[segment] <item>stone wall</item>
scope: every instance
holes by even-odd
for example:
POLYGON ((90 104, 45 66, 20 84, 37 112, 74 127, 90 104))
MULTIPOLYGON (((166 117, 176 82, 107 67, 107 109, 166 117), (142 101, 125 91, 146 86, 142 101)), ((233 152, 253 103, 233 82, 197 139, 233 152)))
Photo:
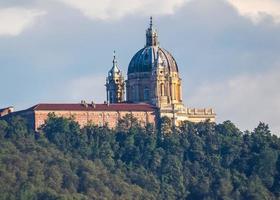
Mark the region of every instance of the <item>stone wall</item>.
POLYGON ((196 122, 194 123, 202 122, 208 120, 211 122, 215 122, 216 120, 216 115, 213 109, 212 108, 206 109, 200 109, 192 108, 188 108, 187 111, 189 121, 196 122))
POLYGON ((151 123, 155 125, 156 120, 156 116, 154 112, 150 111, 134 111, 130 112, 124 111, 35 111, 35 129, 36 131, 44 124, 48 117, 49 112, 50 113, 54 113, 56 116, 68 118, 73 117, 75 121, 79 123, 81 127, 82 127, 90 123, 100 126, 103 126, 107 124, 110 128, 115 128, 117 125, 119 119, 123 117, 127 114, 131 114, 138 119, 143 126, 147 124, 147 123, 151 123))
POLYGON ((12 107, 7 107, 9 108, 0 109, 0 117, 6 116, 7 115, 13 112, 14 112, 14 108, 12 107))

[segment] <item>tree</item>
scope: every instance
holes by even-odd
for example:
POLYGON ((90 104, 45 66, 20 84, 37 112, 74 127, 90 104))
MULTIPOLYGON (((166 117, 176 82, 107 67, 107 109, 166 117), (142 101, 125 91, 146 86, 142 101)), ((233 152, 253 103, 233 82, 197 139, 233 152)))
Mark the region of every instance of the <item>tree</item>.
POLYGON ((170 118, 166 117, 162 117, 159 121, 159 129, 161 134, 164 135, 171 134, 172 130, 172 120, 170 118))
POLYGON ((48 119, 45 124, 41 129, 45 134, 49 141, 59 146, 60 149, 66 151, 70 151, 73 149, 78 149, 83 147, 83 140, 82 142, 83 137, 81 137, 81 132, 79 124, 73 120, 62 117, 56 117, 55 115, 51 114, 50 114, 48 119))
POLYGON ((59 200, 66 199, 74 200, 103 199, 180 199, 193 200, 200 199, 235 200, 280 199, 280 138, 270 133, 267 125, 261 124, 252 132, 241 132, 232 122, 228 121, 218 124, 207 122, 197 124, 188 122, 183 123, 178 127, 172 127, 170 119, 162 119, 161 130, 152 130, 152 127, 141 127, 137 121, 131 116, 126 116, 116 130, 89 124, 82 129, 72 118, 68 119, 59 117, 51 114, 39 134, 35 135, 26 124, 24 118, 11 118, 0 121, 0 199, 55 199, 59 200))
POLYGON ((0 139, 2 139, 6 136, 8 129, 8 123, 4 120, 0 120, 0 139))
POLYGON ((123 118, 119 119, 117 127, 118 132, 119 131, 123 131, 127 132, 132 129, 135 128, 136 128, 140 127, 139 123, 137 118, 136 118, 131 114, 126 114, 123 118))
POLYGON ((249 181, 248 188, 245 195, 245 198, 249 200, 266 200, 271 199, 270 196, 269 192, 262 183, 258 176, 254 176, 249 179, 249 181))
POLYGON ((17 116, 14 116, 10 118, 8 122, 9 124, 7 132, 6 137, 14 139, 18 139, 28 135, 29 130, 28 129, 27 123, 25 119, 21 117, 17 116))
POLYGON ((269 130, 269 126, 266 124, 262 122, 260 122, 257 128, 255 128, 253 133, 255 134, 266 135, 271 135, 271 131, 269 130))

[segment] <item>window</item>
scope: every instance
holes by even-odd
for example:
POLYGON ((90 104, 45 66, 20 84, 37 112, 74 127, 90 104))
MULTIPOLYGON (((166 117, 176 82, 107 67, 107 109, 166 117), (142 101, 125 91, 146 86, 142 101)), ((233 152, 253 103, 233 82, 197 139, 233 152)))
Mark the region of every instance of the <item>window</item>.
POLYGON ((110 103, 114 103, 114 95, 113 91, 111 91, 110 96, 110 103))
POLYGON ((165 92, 164 83, 161 83, 160 87, 161 89, 161 96, 165 96, 165 92))
POLYGON ((145 88, 144 91, 144 101, 148 101, 150 98, 150 92, 149 88, 145 88))
POLYGON ((136 87, 132 87, 131 91, 132 93, 132 100, 134 101, 138 101, 138 100, 137 96, 138 98, 136 87))

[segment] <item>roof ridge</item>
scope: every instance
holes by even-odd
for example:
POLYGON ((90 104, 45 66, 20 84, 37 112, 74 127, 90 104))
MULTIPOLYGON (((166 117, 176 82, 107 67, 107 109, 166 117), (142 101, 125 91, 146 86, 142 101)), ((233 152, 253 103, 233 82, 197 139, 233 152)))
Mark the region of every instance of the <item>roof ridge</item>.
POLYGON ((112 111, 121 110, 126 111, 124 110, 134 111, 132 110, 138 111, 142 110, 143 111, 155 109, 155 106, 154 106, 150 104, 144 104, 126 103, 106 104, 103 103, 99 104, 95 104, 95 106, 90 106, 92 104, 88 104, 89 106, 85 106, 79 103, 74 103, 76 104, 70 103, 64 103, 59 104, 51 103, 44 104, 40 103, 28 109, 29 110, 77 110, 87 111, 91 110, 96 111, 112 111))

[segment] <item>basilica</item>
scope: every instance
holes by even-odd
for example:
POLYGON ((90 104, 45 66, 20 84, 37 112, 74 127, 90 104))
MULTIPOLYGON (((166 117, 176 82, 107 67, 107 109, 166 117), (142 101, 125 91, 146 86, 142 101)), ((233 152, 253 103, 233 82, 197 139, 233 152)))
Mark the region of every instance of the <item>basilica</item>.
POLYGON ((216 114, 212 108, 202 108, 202 109, 186 107, 183 103, 182 92, 182 79, 180 78, 179 69, 176 61, 172 55, 159 44, 158 33, 154 27, 151 17, 149 26, 146 32, 146 42, 145 47, 141 49, 134 55, 129 64, 126 79, 119 67, 117 61, 116 56, 114 55, 112 67, 109 71, 106 81, 106 91, 107 101, 100 103, 82 101, 79 103, 67 103, 61 104, 45 103, 41 103, 21 111, 15 112, 11 109, 2 109, 0 116, 9 115, 19 115, 25 117, 36 131, 44 124, 50 113, 54 113, 55 115, 75 119, 82 127, 90 123, 100 126, 106 125, 111 128, 116 127, 120 118, 130 114, 137 118, 142 125, 152 124, 156 125, 158 121, 161 117, 169 117, 174 125, 180 125, 182 121, 201 122, 206 121, 215 122, 216 114))
POLYGON ((213 109, 194 109, 185 107, 183 103, 182 94, 182 80, 180 77, 178 66, 172 54, 170 53, 159 45, 158 34, 153 25, 152 16, 150 19, 150 24, 146 32, 146 42, 145 47, 141 49, 134 55, 129 64, 127 74, 127 80, 125 80, 120 69, 119 69, 115 55, 113 61, 113 66, 109 72, 106 83, 107 101, 112 104, 117 103, 144 103, 152 105, 158 108, 158 113, 160 117, 166 116, 173 120, 173 123, 177 125, 183 121, 201 122, 206 120, 215 121, 215 114, 213 109))

